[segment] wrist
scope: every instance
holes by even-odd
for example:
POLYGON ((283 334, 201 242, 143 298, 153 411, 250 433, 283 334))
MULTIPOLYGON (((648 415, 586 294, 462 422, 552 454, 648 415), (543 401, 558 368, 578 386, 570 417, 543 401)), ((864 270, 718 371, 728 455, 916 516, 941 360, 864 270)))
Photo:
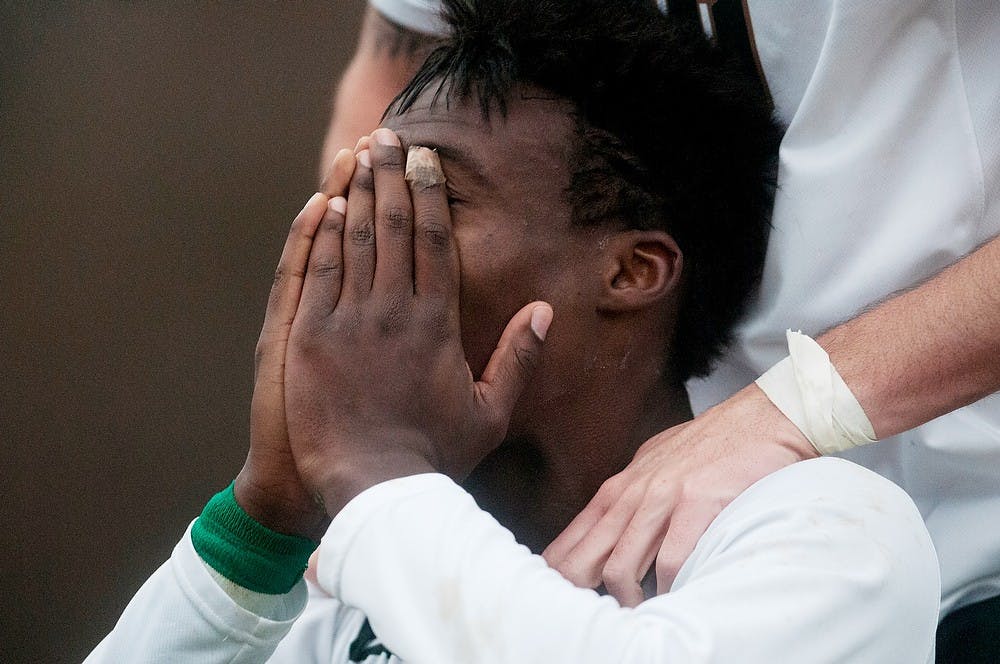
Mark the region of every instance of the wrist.
POLYGON ((817 342, 801 332, 786 330, 789 355, 760 376, 755 383, 776 408, 792 423, 820 454, 831 454, 878 441, 873 428, 865 412, 830 360, 829 354, 817 342))
POLYGON ((310 555, 318 545, 310 539, 276 532, 259 523, 238 504, 232 484, 211 499, 193 526, 191 532, 192 545, 205 563, 221 575, 236 584, 255 592, 267 594, 286 594, 301 579, 310 555))
POLYGON ((300 484, 293 488, 260 479, 260 474, 254 471, 246 464, 233 483, 233 494, 238 505, 256 522, 273 531, 287 535, 304 537, 317 542, 322 538, 330 521, 318 496, 312 498, 300 484))
POLYGON ((402 451, 393 453, 362 455, 339 459, 336 463, 329 466, 329 471, 316 486, 328 514, 333 518, 355 497, 372 486, 397 478, 420 474, 438 472, 426 458, 414 452, 402 451))
POLYGON ((777 444, 795 456, 800 461, 820 457, 818 451, 801 431, 770 399, 756 383, 751 383, 734 396, 740 398, 747 406, 749 410, 747 417, 751 417, 765 427, 770 438, 777 444))

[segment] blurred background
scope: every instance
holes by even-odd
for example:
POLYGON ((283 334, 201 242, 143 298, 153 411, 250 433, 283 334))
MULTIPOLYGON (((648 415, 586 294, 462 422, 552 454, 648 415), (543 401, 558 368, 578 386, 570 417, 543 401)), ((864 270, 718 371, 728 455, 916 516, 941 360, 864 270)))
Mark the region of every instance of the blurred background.
POLYGON ((290 2, 174 2, 0 3, 0 372, 1 573, 7 606, 0 620, 0 662, 79 662, 112 627, 131 595, 164 559, 210 495, 226 486, 240 468, 246 449, 253 352, 272 275, 288 224, 316 187, 319 154, 334 84, 353 50, 364 0, 290 2))

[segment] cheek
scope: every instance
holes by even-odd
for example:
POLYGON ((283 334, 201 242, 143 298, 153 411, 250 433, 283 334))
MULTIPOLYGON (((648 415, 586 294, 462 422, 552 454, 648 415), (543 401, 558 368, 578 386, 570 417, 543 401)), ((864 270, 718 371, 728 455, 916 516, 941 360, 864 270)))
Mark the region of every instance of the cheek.
POLYGON ((525 239, 506 237, 499 231, 494 234, 465 232, 456 227, 456 240, 459 246, 461 265, 461 310, 462 342, 471 371, 479 379, 495 348, 504 329, 514 314, 527 304, 536 300, 547 300, 554 308, 562 332, 546 343, 546 357, 553 353, 558 356, 559 339, 567 334, 572 337, 585 312, 591 309, 581 287, 585 280, 579 270, 581 251, 576 251, 566 242, 557 249, 538 237, 525 239))
POLYGON ((506 279, 507 275, 488 270, 480 269, 473 272, 471 265, 468 271, 463 263, 461 291, 461 313, 462 339, 468 362, 474 376, 479 377, 493 352, 506 325, 515 312, 531 299, 521 301, 516 286, 506 279))
POLYGON ((509 319, 523 306, 538 297, 537 281, 539 276, 529 263, 531 257, 504 244, 500 239, 489 235, 477 237, 464 237, 460 229, 456 234, 461 260, 461 318, 463 346, 473 375, 479 377, 493 352, 509 319))

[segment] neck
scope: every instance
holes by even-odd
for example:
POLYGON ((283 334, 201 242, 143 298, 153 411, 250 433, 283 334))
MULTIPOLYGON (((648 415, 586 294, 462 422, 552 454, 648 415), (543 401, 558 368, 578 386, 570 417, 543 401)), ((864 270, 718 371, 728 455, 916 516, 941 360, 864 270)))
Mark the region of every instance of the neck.
POLYGON ((652 435, 691 418, 689 401, 683 386, 666 386, 658 375, 643 377, 633 372, 629 375, 630 384, 621 382, 621 375, 595 380, 594 372, 589 372, 588 386, 600 386, 581 397, 582 392, 564 389, 558 397, 542 400, 533 410, 533 423, 514 433, 473 471, 465 484, 481 506, 512 531, 519 542, 539 554, 586 505, 605 480, 623 469, 632 459, 638 448, 652 435), (621 390, 623 384, 633 386, 646 382, 648 390, 621 390))

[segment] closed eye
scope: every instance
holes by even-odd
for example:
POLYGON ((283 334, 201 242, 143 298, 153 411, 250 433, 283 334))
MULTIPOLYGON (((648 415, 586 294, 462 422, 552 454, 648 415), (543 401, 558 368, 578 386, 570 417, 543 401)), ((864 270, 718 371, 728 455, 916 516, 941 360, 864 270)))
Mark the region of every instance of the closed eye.
POLYGON ((450 207, 461 203, 465 202, 460 196, 459 197, 449 185, 446 189, 447 202, 450 207))

